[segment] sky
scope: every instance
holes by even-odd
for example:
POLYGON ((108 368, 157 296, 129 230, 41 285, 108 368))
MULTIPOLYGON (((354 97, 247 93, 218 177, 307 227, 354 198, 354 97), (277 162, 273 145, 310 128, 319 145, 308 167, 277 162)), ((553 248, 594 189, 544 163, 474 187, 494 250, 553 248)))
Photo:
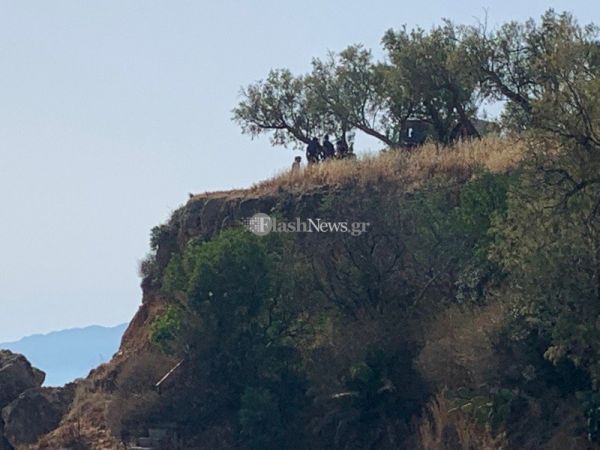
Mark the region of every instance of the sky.
MULTIPOLYGON (((359 42, 381 54, 379 43, 385 30, 405 25, 429 28, 444 17, 470 25, 487 16, 491 27, 507 20, 536 17, 549 7, 573 12, 582 22, 600 21, 600 3, 584 0, 546 2, 531 0, 480 1, 476 0, 411 2, 395 0, 335 1, 237 0, 203 1, 105 0, 96 2, 76 0, 0 1, 0 343, 27 335, 92 324, 113 325, 130 320, 141 302, 137 264, 148 251, 150 228, 167 220, 171 212, 187 200, 188 193, 243 187, 288 168, 295 155, 292 150, 271 147, 267 138, 251 141, 231 120, 231 109, 237 104, 240 87, 265 77, 271 68, 286 67, 298 73, 308 71, 311 59, 359 42)), ((362 150, 376 150, 366 140, 362 150)))

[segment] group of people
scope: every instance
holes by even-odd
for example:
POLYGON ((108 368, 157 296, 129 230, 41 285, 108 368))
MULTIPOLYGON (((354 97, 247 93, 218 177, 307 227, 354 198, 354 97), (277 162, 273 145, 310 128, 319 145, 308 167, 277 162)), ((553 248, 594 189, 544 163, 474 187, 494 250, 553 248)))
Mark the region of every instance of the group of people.
MULTIPOLYGON (((355 156, 352 149, 348 147, 347 143, 341 139, 337 141, 335 147, 331 142, 328 135, 324 135, 322 144, 317 137, 313 137, 308 144, 306 151, 306 159, 309 165, 315 164, 321 161, 325 161, 335 159, 353 159, 355 156)), ((292 167, 292 172, 296 173, 300 170, 302 158, 298 155, 294 160, 292 167)))
POLYGON ((313 137, 309 143, 306 150, 306 157, 308 164, 312 164, 332 159, 342 159, 350 157, 352 153, 345 141, 341 139, 337 141, 335 147, 330 141, 328 135, 324 135, 322 145, 317 137, 313 137))

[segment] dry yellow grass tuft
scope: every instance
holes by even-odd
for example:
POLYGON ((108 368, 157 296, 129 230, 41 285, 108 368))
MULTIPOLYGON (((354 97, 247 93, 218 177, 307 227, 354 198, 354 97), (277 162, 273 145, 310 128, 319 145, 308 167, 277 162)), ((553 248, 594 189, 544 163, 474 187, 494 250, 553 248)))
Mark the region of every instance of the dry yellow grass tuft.
POLYGON ((419 449, 424 450, 434 450, 445 449, 468 450, 476 449, 483 450, 502 450, 507 448, 506 438, 503 432, 494 436, 484 427, 475 423, 474 420, 460 411, 454 411, 442 392, 432 399, 418 426, 419 440, 419 449))
POLYGON ((412 150, 395 150, 367 156, 354 160, 336 160, 306 168, 300 173, 284 172, 270 179, 257 183, 244 193, 260 195, 274 192, 280 189, 302 191, 321 186, 339 186, 347 184, 371 184, 383 181, 393 181, 401 184, 408 190, 417 188, 424 182, 436 176, 463 176, 478 168, 485 168, 493 172, 504 171, 518 164, 525 154, 525 144, 520 141, 492 136, 480 140, 461 142, 451 147, 441 147, 431 144, 412 150))

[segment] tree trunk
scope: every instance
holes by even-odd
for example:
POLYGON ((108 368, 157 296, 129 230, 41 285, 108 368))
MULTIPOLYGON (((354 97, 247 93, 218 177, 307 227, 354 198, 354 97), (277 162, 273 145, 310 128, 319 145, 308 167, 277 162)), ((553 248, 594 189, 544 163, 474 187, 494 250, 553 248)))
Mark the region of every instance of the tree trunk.
POLYGON ((459 116, 459 120, 461 124, 467 132, 469 136, 473 136, 479 139, 482 137, 474 125, 472 121, 468 116, 462 104, 458 103, 455 106, 455 107, 459 116))

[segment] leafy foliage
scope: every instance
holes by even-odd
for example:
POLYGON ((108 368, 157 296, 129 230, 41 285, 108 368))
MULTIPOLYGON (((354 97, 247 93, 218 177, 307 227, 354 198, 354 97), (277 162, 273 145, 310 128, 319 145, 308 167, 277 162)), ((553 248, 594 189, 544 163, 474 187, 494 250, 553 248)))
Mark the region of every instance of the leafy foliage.
POLYGON ((427 124, 427 135, 438 143, 447 144, 466 137, 479 137, 483 129, 477 122, 481 104, 486 101, 505 101, 506 105, 502 115, 505 129, 519 131, 539 129, 583 145, 600 145, 597 117, 600 107, 596 93, 599 87, 600 53, 597 26, 580 26, 572 15, 548 10, 539 21, 509 22, 490 32, 486 26, 460 26, 447 21, 427 31, 419 28, 390 30, 383 35, 382 43, 387 57, 384 62, 373 61, 371 52, 359 45, 352 46, 323 60, 314 58, 312 73, 296 77, 287 69, 272 71, 264 81, 253 84, 242 90, 242 99, 233 112, 234 120, 241 125, 242 131, 254 137, 264 133, 271 133, 273 143, 279 145, 308 143, 309 137, 329 133, 345 139, 348 133, 359 131, 377 139, 388 148, 407 145, 406 136, 412 123, 427 124))
POLYGON ((205 402, 210 402, 213 407, 239 409, 240 437, 247 440, 248 448, 264 448, 265 439, 275 439, 273 433, 285 434, 281 427, 282 419, 286 429, 293 429, 298 414, 304 407, 304 381, 297 364, 297 353, 285 336, 288 318, 284 317, 278 305, 282 295, 273 267, 276 262, 271 252, 281 248, 277 242, 264 242, 242 229, 230 229, 208 242, 191 241, 182 257, 174 257, 165 272, 163 292, 179 302, 179 306, 173 306, 154 323, 152 336, 155 343, 165 349, 176 348, 183 349, 194 371, 191 376, 195 383, 204 385, 206 390, 187 396, 185 410, 200 412, 200 416, 187 419, 193 421, 204 420, 205 402))
POLYGON ((248 448, 257 450, 281 448, 283 439, 282 433, 283 425, 278 402, 270 392, 269 390, 257 388, 246 388, 242 396, 239 417, 242 438, 246 440, 248 448))
POLYGON ((288 69, 272 70, 266 80, 255 83, 242 90, 242 95, 244 99, 233 111, 234 120, 240 124, 243 132, 255 137, 266 132, 272 132, 271 141, 274 145, 295 145, 308 144, 312 136, 317 135, 326 128, 325 119, 313 113, 312 100, 305 85, 304 77, 295 77, 288 69))
POLYGON ((242 100, 233 111, 233 119, 242 126, 242 131, 254 137, 262 133, 272 132, 272 143, 282 145, 308 143, 308 137, 330 132, 344 141, 349 133, 360 131, 380 141, 387 147, 398 147, 404 144, 410 127, 409 120, 430 123, 436 142, 448 143, 462 136, 480 136, 473 122, 477 114, 478 86, 477 71, 472 71, 472 65, 467 65, 459 34, 461 30, 447 21, 443 26, 434 28, 430 33, 420 29, 409 32, 405 29, 395 32, 391 30, 384 35, 383 43, 390 62, 374 62, 371 52, 359 45, 350 46, 337 54, 331 53, 327 59, 314 59, 312 72, 295 78, 287 69, 272 71, 265 81, 252 84, 242 90, 242 100))
POLYGON ((566 357, 578 366, 585 367, 594 381, 600 380, 600 369, 596 356, 600 343, 596 320, 598 316, 598 252, 600 241, 598 218, 592 213, 599 194, 596 189, 589 189, 564 203, 566 193, 563 187, 544 182, 541 174, 533 172, 530 178, 525 178, 511 196, 508 216, 499 226, 501 241, 495 246, 497 259, 509 273, 510 296, 514 302, 515 312, 533 328, 547 336, 551 343, 546 352, 546 357, 555 363, 566 357))
POLYGON ((414 99, 408 115, 430 122, 435 134, 435 141, 443 143, 448 143, 457 138, 457 125, 461 124, 468 135, 480 136, 473 122, 476 113, 478 96, 477 85, 478 81, 477 74, 466 62, 461 44, 460 29, 447 21, 442 26, 434 28, 428 33, 421 29, 409 31, 405 28, 395 32, 391 30, 384 35, 383 44, 388 53, 391 62, 390 73, 395 74, 395 79, 401 81, 404 89, 414 99))
POLYGON ((165 351, 168 351, 171 346, 175 342, 182 330, 183 324, 183 313, 182 309, 176 306, 170 306, 164 314, 157 318, 157 320, 152 323, 151 330, 151 338, 152 342, 165 351))

